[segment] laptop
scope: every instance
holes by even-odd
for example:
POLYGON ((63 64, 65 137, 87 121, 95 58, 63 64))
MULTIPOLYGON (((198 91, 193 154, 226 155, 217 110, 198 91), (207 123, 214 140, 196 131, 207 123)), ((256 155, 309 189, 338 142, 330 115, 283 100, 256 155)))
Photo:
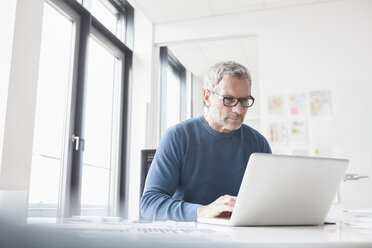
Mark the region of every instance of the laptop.
POLYGON ((232 214, 229 219, 221 218, 198 218, 198 222, 205 223, 235 226, 300 225, 316 225, 323 224, 345 174, 349 161, 345 159, 338 159, 311 157, 307 157, 253 153, 250 158, 245 172, 232 214))

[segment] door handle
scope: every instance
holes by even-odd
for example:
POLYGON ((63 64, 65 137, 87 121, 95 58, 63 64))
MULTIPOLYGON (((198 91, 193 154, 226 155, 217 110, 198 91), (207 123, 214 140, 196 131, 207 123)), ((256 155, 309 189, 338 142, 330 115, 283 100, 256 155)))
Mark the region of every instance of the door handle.
POLYGON ((76 151, 79 150, 80 138, 79 136, 75 136, 73 133, 72 138, 72 143, 76 142, 75 143, 75 149, 76 151))

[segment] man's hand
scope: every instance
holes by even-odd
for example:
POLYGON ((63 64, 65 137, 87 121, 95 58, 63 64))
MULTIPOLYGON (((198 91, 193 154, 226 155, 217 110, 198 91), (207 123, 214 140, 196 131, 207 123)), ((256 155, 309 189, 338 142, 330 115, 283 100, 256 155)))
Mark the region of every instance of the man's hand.
POLYGON ((227 217, 231 216, 236 200, 236 196, 227 195, 225 195, 220 197, 209 205, 199 207, 197 210, 197 217, 207 218, 222 217, 227 217))

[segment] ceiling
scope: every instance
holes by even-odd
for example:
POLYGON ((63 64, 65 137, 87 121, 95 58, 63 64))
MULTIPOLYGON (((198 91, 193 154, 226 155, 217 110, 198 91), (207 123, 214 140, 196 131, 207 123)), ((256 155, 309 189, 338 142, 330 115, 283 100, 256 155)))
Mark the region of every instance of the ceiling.
POLYGON ((138 8, 149 18, 151 22, 155 24, 185 20, 220 15, 226 15, 230 14, 255 11, 259 11, 276 8, 283 8, 325 2, 336 1, 334 0, 130 0, 130 2, 138 8))
POLYGON ((181 63, 197 77, 202 79, 207 69, 213 64, 220 61, 232 60, 240 63, 248 67, 252 75, 253 79, 255 79, 258 73, 257 37, 245 37, 245 38, 208 41, 189 42, 191 43, 169 45, 168 47, 171 51, 181 62, 181 63))
MULTIPOLYGON (((165 23, 189 20, 191 19, 234 14, 247 12, 260 11, 277 8, 285 8, 303 5, 316 4, 338 0, 129 0, 135 7, 145 14, 150 21, 155 25, 160 25, 165 23)), ((196 78, 202 79, 207 69, 213 64, 220 61, 233 60, 247 66, 252 75, 254 81, 258 80, 258 50, 257 37, 240 37, 242 38, 212 40, 206 41, 189 41, 173 44, 166 44, 171 51, 187 69, 191 71, 196 78)))

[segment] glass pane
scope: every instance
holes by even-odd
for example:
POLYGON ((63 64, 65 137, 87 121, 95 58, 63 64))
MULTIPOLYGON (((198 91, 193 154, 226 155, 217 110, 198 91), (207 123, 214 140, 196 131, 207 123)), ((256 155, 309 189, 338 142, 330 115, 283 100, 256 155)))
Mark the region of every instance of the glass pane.
POLYGON ((117 35, 117 27, 118 19, 116 14, 116 11, 110 3, 106 0, 92 0, 91 5, 91 12, 93 15, 95 17, 108 29, 114 34, 117 35))
POLYGON ((60 182, 59 180, 60 176, 60 169, 61 159, 44 157, 40 155, 35 155, 34 153, 32 160, 32 166, 31 177, 32 179, 30 199, 29 217, 56 217, 57 213, 57 206, 59 194, 58 195, 60 182))
POLYGON ((82 196, 82 205, 81 214, 98 215, 102 215, 103 211, 108 216, 112 208, 113 196, 112 186, 117 160, 117 150, 119 139, 118 124, 120 119, 119 110, 121 61, 119 60, 99 43, 94 38, 90 38, 88 69, 88 74, 85 109, 84 130, 85 143, 83 161, 82 196), (97 187, 103 187, 98 190, 97 187))
POLYGON ((68 113, 67 112, 68 94, 70 78, 70 64, 72 55, 73 23, 48 4, 45 4, 44 10, 43 25, 39 71, 39 76, 37 94, 37 101, 34 134, 33 153, 29 202, 29 216, 57 216, 57 209, 59 197, 60 179, 60 172, 64 161, 64 139, 68 113))
POLYGON ((108 215, 109 208, 109 204, 110 174, 110 170, 92 166, 85 164, 83 168, 83 179, 84 184, 82 198, 82 204, 81 215, 99 215, 101 216, 108 215))
POLYGON ((174 71, 170 68, 168 68, 167 71, 167 87, 166 85, 167 90, 166 97, 167 97, 166 102, 166 128, 168 128, 173 125, 177 124, 179 122, 180 100, 180 80, 178 75, 174 73, 174 71))

